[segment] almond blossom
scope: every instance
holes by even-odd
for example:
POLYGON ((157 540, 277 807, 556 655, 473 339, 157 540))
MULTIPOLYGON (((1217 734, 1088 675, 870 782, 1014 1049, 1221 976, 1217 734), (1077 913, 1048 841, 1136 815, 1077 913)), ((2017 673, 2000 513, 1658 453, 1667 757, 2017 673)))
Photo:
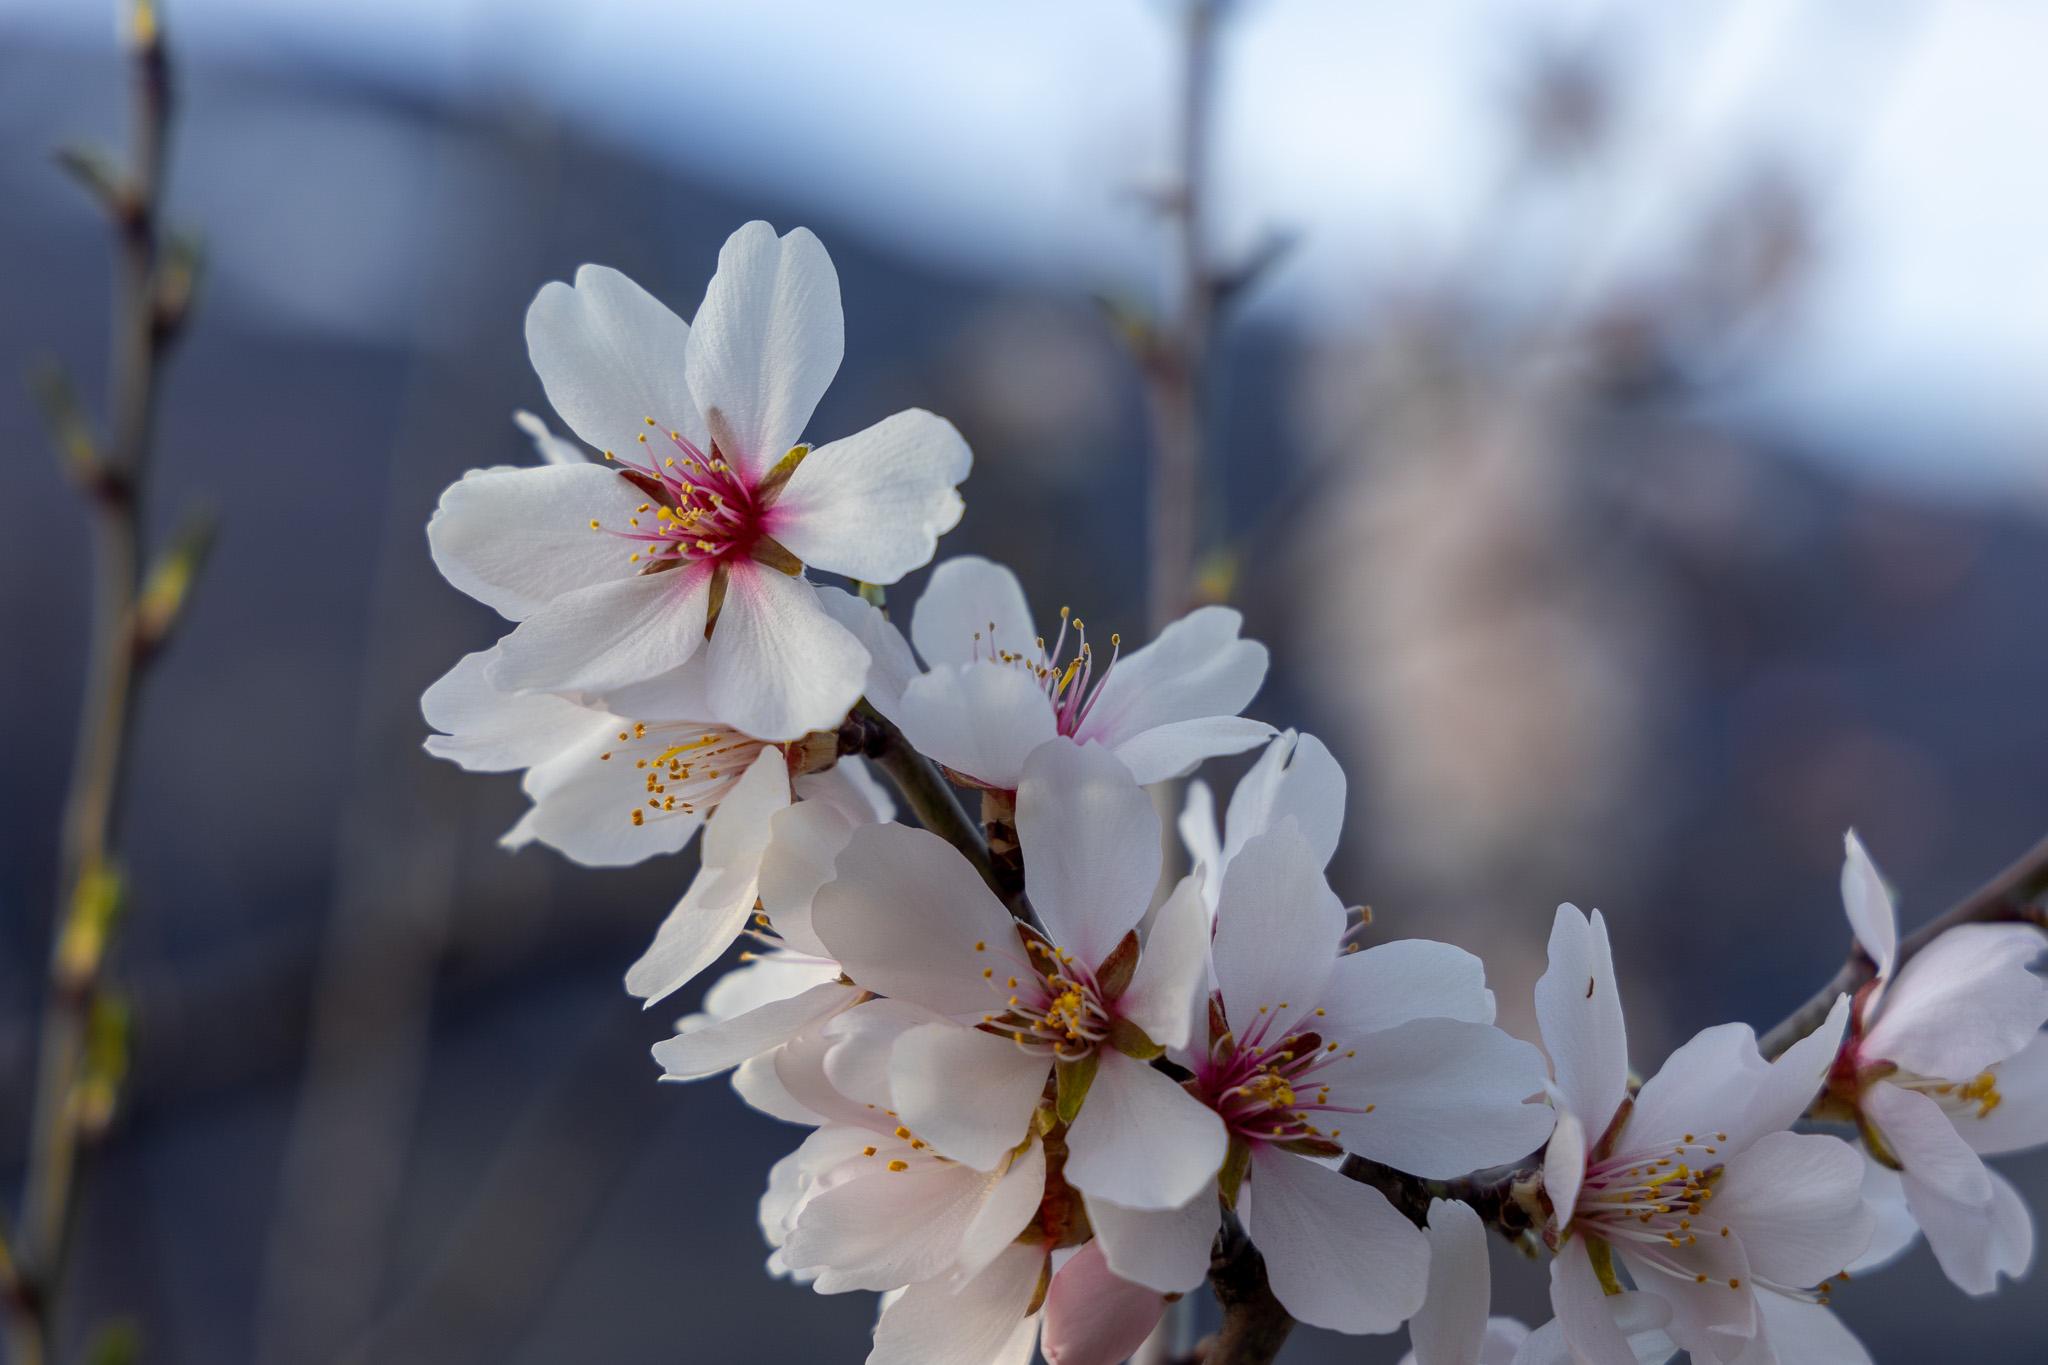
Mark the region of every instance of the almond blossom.
POLYGON ((910 642, 872 606, 848 604, 842 617, 876 659, 868 681, 868 700, 920 750, 965 783, 1003 792, 1017 789, 1027 755, 1053 738, 1100 745, 1115 755, 1142 785, 1181 775, 1205 759, 1250 748, 1274 733, 1272 727, 1237 714, 1259 690, 1268 664, 1265 646, 1239 638, 1241 616, 1227 607, 1203 607, 1167 627, 1153 643, 1123 656, 1119 635, 1110 634, 1106 659, 1097 649, 1083 620, 1063 608, 1051 636, 1040 634, 1013 572, 977 556, 949 559, 936 568, 912 615, 910 642))
POLYGON ((1160 873, 1159 819, 1148 797, 1118 761, 1098 746, 1048 742, 1023 763, 1015 810, 1028 891, 1044 932, 1017 923, 961 855, 931 834, 888 824, 856 830, 836 862, 837 878, 817 892, 812 928, 855 983, 889 998, 895 1012, 867 1011, 887 1021, 887 1071, 896 1110, 939 1151, 984 1169, 1024 1136, 1058 1067, 1067 1095, 1067 1177, 1078 1189, 1107 1191, 1137 1207, 1177 1207, 1210 1181, 1224 1156, 1225 1136, 1217 1116, 1143 1059, 1187 1040, 1203 979, 1208 924, 1198 895, 1186 884, 1167 902, 1142 942, 1138 933, 1160 873))
MULTIPOLYGON (((1440 1178, 1526 1155, 1541 1145, 1553 1121, 1547 1105, 1526 1102, 1544 1088, 1542 1055, 1491 1026, 1495 1005, 1478 960, 1448 945, 1409 940, 1339 957, 1346 913, 1318 871, 1310 844, 1291 819, 1247 841, 1223 874, 1213 951, 1215 991, 1206 1041, 1173 1054, 1193 1074, 1189 1087, 1220 1115, 1233 1140, 1222 1188, 1263 1257, 1274 1295, 1303 1322, 1351 1333, 1392 1332, 1423 1302, 1428 1251, 1422 1235, 1379 1191, 1323 1164, 1348 1151, 1414 1174, 1440 1178)), ((1200 1282, 1220 1217, 1215 1191, 1165 1213, 1123 1208, 1121 1190, 1087 1190, 1090 1217, 1114 1273, 1162 1292, 1183 1292, 1200 1282)))
POLYGON ((1858 996, 1854 1026, 1830 1079, 1830 1096, 1853 1110, 1872 1158, 1898 1176, 1876 1182, 1882 1197, 1896 1192, 1952 1282, 1973 1295, 1994 1292, 2000 1275, 2023 1276, 2032 1260, 2034 1237, 2032 1216, 2012 1183, 1986 1166, 1981 1158, 2048 1144, 2048 984, 2032 969, 2048 946, 2048 939, 2031 924, 1968 924, 1948 929, 1899 966, 1894 899, 1854 831, 1846 835, 1841 894, 1856 939, 1877 967, 1876 979, 1858 996))
POLYGON ((779 239, 766 223, 752 222, 728 238, 693 328, 616 270, 585 265, 573 285, 547 284, 529 309, 526 332, 531 359, 559 416, 602 460, 474 471, 446 490, 428 531, 435 562, 451 583, 518 623, 486 675, 500 690, 594 699, 659 678, 689 701, 676 704, 763 739, 784 740, 836 725, 860 694, 867 650, 820 607, 805 566, 884 584, 925 563, 962 512, 956 489, 972 460, 951 424, 921 409, 899 413, 853 436, 812 449, 798 443, 845 349, 837 277, 822 245, 803 228, 779 239))
POLYGON ((1849 1018, 1848 998, 1839 998, 1825 1023, 1774 1062, 1765 1062, 1746 1024, 1707 1028, 1682 1047, 1630 1098, 1625 1028, 1603 919, 1565 904, 1558 909, 1549 944, 1549 966, 1535 988, 1539 1025, 1554 1068, 1558 1124, 1544 1157, 1543 1180, 1553 1214, 1543 1233, 1557 1253, 1551 1268, 1552 1305, 1573 1358, 1596 1365, 1631 1365, 1637 1358, 1607 1301, 1622 1290, 1621 1273, 1669 1307, 1668 1334, 1696 1360, 1761 1364, 1777 1361, 1868 1359, 1825 1307, 1828 1282, 1862 1254, 1872 1238, 1872 1217, 1860 1198, 1863 1162, 1851 1146, 1832 1136, 1789 1133, 1819 1091, 1849 1018))

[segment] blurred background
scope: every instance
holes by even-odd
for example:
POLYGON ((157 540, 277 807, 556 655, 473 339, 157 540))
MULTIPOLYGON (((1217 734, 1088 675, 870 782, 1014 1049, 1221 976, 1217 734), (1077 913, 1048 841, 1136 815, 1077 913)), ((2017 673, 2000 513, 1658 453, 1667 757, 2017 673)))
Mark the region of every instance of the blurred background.
MULTIPOLYGON (((92 1177, 69 1324, 134 1318, 149 1362, 856 1362, 873 1306, 768 1280, 752 1203, 793 1131, 746 1111, 722 1084, 659 1087, 645 1051, 681 1009, 640 1014, 619 979, 687 879, 693 854, 613 873, 493 845, 523 805, 513 779, 466 776, 423 755, 420 690, 502 624, 435 576, 421 531, 440 489, 467 468, 530 459, 510 411, 546 406, 520 337, 537 286, 599 260, 693 312, 726 233, 749 217, 817 230, 840 269, 848 358, 812 429, 829 438, 914 403, 950 415, 976 449, 967 518, 940 549, 1011 561, 1045 610, 1064 602, 1131 637, 1145 618, 1146 370, 1127 343, 1132 319, 1175 315, 1179 0, 717 4, 653 0, 173 0, 165 16, 180 93, 168 203, 209 250, 199 313, 165 380, 156 503, 211 503, 224 531, 184 631, 150 683, 125 800, 132 907, 117 970, 138 1011, 133 1088, 92 1177)), ((1567 0, 1237 0, 1217 31, 1200 213, 1216 270, 1260 264, 1216 318, 1205 417, 1204 577, 1275 651, 1257 716, 1325 735, 1351 774, 1350 838, 1334 876, 1388 936, 1430 934, 1484 952, 1509 1026, 1520 1031, 1555 903, 1603 907, 1615 923, 1638 1066, 1724 1017, 1769 1025, 1835 969, 1849 945, 1835 887, 1844 827, 1859 827, 1917 921, 1978 884, 2048 829, 2048 372, 2047 7, 2021 0, 1765 0, 1659 6, 1567 0)), ((109 234, 47 154, 63 142, 123 143, 128 89, 110 3, 0 0, 0 1070, 0 1176, 19 1168, 89 600, 85 524, 20 381, 42 359, 61 359, 93 396, 104 380, 109 234)), ((1924 1252, 1835 1302, 1882 1360, 2037 1361, 2046 1322, 2035 1286, 1978 1305, 1948 1286, 1924 1252)), ((1301 1331, 1286 1362, 1393 1361, 1402 1344, 1301 1331)), ((1543 1275, 1503 1256, 1495 1308, 1541 1320, 1543 1275)), ((2048 1158, 2005 1163, 2040 1205, 2048 1158)))

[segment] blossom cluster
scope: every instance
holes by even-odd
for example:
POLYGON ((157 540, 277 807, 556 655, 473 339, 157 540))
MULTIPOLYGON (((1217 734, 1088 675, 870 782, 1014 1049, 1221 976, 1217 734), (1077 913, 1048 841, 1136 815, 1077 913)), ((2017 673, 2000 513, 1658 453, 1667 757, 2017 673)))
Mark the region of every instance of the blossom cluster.
POLYGON ((1503 1032, 1480 959, 1447 943, 1378 941, 1327 881, 1344 816, 1345 777, 1321 742, 1244 717, 1268 664, 1233 610, 1204 606, 1130 651, 1068 612, 1036 616, 1011 571, 974 556, 940 562, 901 631, 877 589, 926 564, 961 514, 968 446, 945 420, 916 409, 814 448, 803 437, 844 349, 836 275, 816 238, 749 223, 731 238, 691 324, 617 273, 593 266, 541 291, 526 320, 532 362, 572 441, 520 413, 542 462, 472 472, 446 491, 428 533, 446 578, 516 624, 495 647, 465 658, 424 697, 431 751, 475 770, 521 770, 531 806, 504 842, 541 842, 586 865, 618 865, 680 850, 702 829, 699 869, 625 982, 650 1007, 745 948, 653 1055, 669 1080, 727 1075, 747 1104, 809 1131, 771 1171, 759 1209, 771 1270, 824 1293, 879 1293, 875 1365, 1112 1365, 1136 1351, 1171 1301, 1200 1286, 1226 1227, 1257 1247, 1274 1297, 1297 1320, 1346 1333, 1408 1332, 1421 1365, 1556 1361, 1836 1362, 1869 1358, 1827 1306, 1834 1285, 1926 1237, 1951 1280, 1977 1294, 2031 1262, 2031 1216, 1983 1157, 2048 1142, 2048 987, 2035 972, 2043 935, 2028 924, 1960 926, 1901 963, 1890 894, 1855 835, 1848 838, 1842 896, 1875 978, 1775 1059, 1744 1024, 1707 1028, 1637 1083, 1603 916, 1559 907, 1534 1002, 1542 1047, 1503 1032), (1527 1247, 1548 1253, 1554 1320, 1535 1329, 1490 1315, 1484 1209, 1508 1204, 1527 1247), (911 826, 867 760, 883 754, 978 796, 985 832, 911 826), (1259 751, 1222 810, 1200 780, 1167 831, 1154 793, 1213 757, 1259 751), (1389 1179, 1432 1193, 1422 1223, 1384 1191, 1389 1179))

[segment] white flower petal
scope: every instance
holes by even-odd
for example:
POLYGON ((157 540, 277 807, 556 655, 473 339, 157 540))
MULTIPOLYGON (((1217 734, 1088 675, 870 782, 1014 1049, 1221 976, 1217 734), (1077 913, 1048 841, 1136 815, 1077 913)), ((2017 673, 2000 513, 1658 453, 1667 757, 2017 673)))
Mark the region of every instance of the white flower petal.
MULTIPOLYGON (((1669 1307, 1651 1293, 1627 1290, 1623 1294, 1606 1296, 1606 1303, 1640 1365, 1662 1365, 1677 1353, 1677 1347, 1661 1329, 1671 1316, 1669 1307)), ((1492 1346, 1495 1326, 1504 1322, 1521 1333, 1508 1354, 1500 1358, 1508 1365, 1576 1365, 1561 1322, 1555 1318, 1533 1332, 1510 1320, 1496 1318, 1489 1321, 1489 1350, 1492 1346)), ((1493 1355, 1482 1356, 1482 1365, 1492 1365, 1493 1355)))
MULTIPOLYGON (((1139 782, 1146 785, 1186 775, 1206 759, 1244 751, 1270 738, 1275 731, 1267 723, 1236 716, 1198 717, 1153 727, 1115 741, 1112 751, 1139 782)), ((1079 738, 1097 738, 1083 733, 1079 738)))
POLYGON ((796 1100, 781 1080, 776 1062, 782 1049, 750 1058, 735 1069, 731 1078, 732 1087, 744 1102, 759 1112, 786 1122, 813 1125, 824 1121, 824 1117, 796 1100))
POLYGON ((858 639, 871 657, 864 690, 867 700, 885 717, 900 724, 903 692, 921 672, 908 643, 893 623, 876 607, 854 595, 837 588, 821 585, 816 589, 820 606, 858 639))
POLYGON ((1980 1157, 1964 1141, 1946 1112, 1929 1096, 1881 1080, 1864 1090, 1859 1106, 1910 1175, 1947 1198, 1981 1210, 1990 1198, 1989 1174, 1980 1157))
POLYGON ((1210 1184, 1223 1162, 1228 1142, 1224 1126, 1215 1113, 1153 1067, 1106 1048, 1099 1052, 1098 1069, 1079 1114, 1069 1128, 1065 1176, 1074 1187, 1130 1208, 1172 1209, 1181 1207, 1210 1184))
POLYGON ((617 718, 604 711, 546 694, 520 695, 499 691, 489 683, 485 672, 499 657, 496 648, 469 654, 425 691, 420 704, 427 723, 443 733, 428 737, 426 750, 472 771, 504 771, 537 765, 572 747, 586 747, 592 741, 613 732, 617 718))
POLYGON ((1035 1134, 991 1182, 982 1207, 962 1237, 956 1274, 972 1276, 990 1264, 1025 1230, 1040 1211, 1045 1195, 1047 1164, 1043 1148, 1035 1134))
POLYGON ((940 665, 913 680, 903 691, 895 721, 914 748, 950 770, 998 790, 1016 790, 1027 756, 1058 735, 1052 708, 1042 686, 1022 668, 986 664, 940 665))
POLYGON ((1829 1308, 1774 1294, 1758 1296, 1759 1329, 1750 1350, 1737 1357, 1732 1365, 1871 1365, 1871 1356, 1829 1308))
POLYGON ((1031 904, 1052 941, 1092 972, 1143 919, 1159 879, 1160 819, 1148 795, 1115 758, 1099 747, 1058 741, 1043 744, 1026 759, 1017 790, 1016 821, 1031 904))
POLYGON ((1184 1293, 1199 1286, 1209 1271, 1213 1243, 1220 1225, 1220 1211, 1215 1189, 1206 1187, 1193 1199, 1175 1210, 1133 1210, 1107 1200, 1084 1195, 1090 1225, 1112 1271, 1120 1277, 1162 1293, 1184 1293))
POLYGON ((586 265, 578 269, 573 287, 556 281, 544 285, 527 311, 525 330, 530 359, 556 412, 590 447, 628 458, 651 417, 662 432, 677 431, 702 446, 706 435, 685 374, 690 328, 682 319, 622 273, 604 266, 586 265))
POLYGON ((1091 1241, 1079 1249, 1053 1277, 1045 1307, 1043 1349, 1048 1365, 1121 1365, 1143 1345, 1163 1314, 1166 1302, 1159 1294, 1121 1279, 1109 1270, 1099 1242, 1091 1241))
POLYGON ((810 583, 753 562, 730 564, 723 605, 705 649, 709 693, 716 716, 733 727, 765 740, 791 740, 811 731, 836 729, 861 695, 869 660, 858 640, 823 610, 810 583))
POLYGON ((1917 1178, 1910 1168, 1901 1177, 1907 1205, 1948 1278, 1964 1292, 1980 1297, 1996 1292, 2001 1274, 2017 1280, 2026 1275, 2033 1257, 2034 1235, 2030 1211, 2014 1187, 1998 1173, 1987 1171, 1991 1193, 1984 1204, 1966 1204, 1917 1178))
POLYGON ((761 857, 767 843, 771 816, 789 803, 787 767, 779 750, 763 750, 727 796, 707 830, 701 867, 684 896, 659 928, 654 943, 626 975, 626 989, 650 1005, 681 988, 712 963, 735 941, 754 909, 761 857))
POLYGON ((1958 1125, 1964 1137, 1980 1155, 1999 1155, 2048 1144, 2048 1034, 2037 1034, 2016 1054, 1993 1069, 2001 1102, 1988 1114, 1958 1125))
POLYGON ((1597 910, 1589 919, 1573 905, 1559 905, 1549 940, 1547 970, 1535 987, 1535 1005, 1544 1046, 1551 1060, 1559 1093, 1591 1138, 1603 1135, 1626 1092, 1628 1073, 1626 1030, 1604 920, 1597 910))
POLYGON ((1427 1288, 1428 1243, 1422 1234, 1376 1190, 1308 1159, 1258 1145, 1254 1149, 1245 1229, 1263 1256, 1273 1293, 1295 1318, 1312 1325, 1354 1334, 1392 1332, 1422 1306, 1427 1288))
POLYGON ((1586 1136, 1580 1120, 1568 1109, 1557 1110, 1556 1125, 1545 1151, 1543 1173, 1545 1191, 1551 1202, 1559 1231, 1568 1229, 1576 1209, 1576 1202, 1582 1187, 1586 1161, 1586 1136))
POLYGON ((938 537, 958 524, 965 506, 956 488, 972 467, 968 447, 952 424, 920 408, 896 414, 859 433, 812 450, 801 462, 767 515, 766 531, 807 564, 868 583, 889 584, 931 560, 938 537))
POLYGON ((958 556, 936 566, 911 618, 911 641, 928 668, 968 664, 1004 651, 1035 656, 1036 629, 1024 593, 1013 571, 980 556, 958 556))
POLYGON ((699 1021, 726 1021, 774 1002, 791 999, 816 986, 836 982, 839 976, 836 964, 817 962, 786 951, 774 950, 752 956, 742 964, 721 974, 704 992, 700 1012, 679 1022, 678 1028, 692 1026, 699 1021))
POLYGON ((1673 1341, 1703 1359, 1718 1360, 1741 1351, 1756 1331, 1756 1300, 1760 1296, 1740 1238, 1714 1236, 1689 1245, 1676 1258, 1682 1266, 1681 1274, 1675 1276, 1636 1255, 1631 1243, 1614 1246, 1617 1264, 1626 1270, 1635 1283, 1660 1297, 1672 1310, 1667 1329, 1673 1341), (1683 1270, 1706 1276, 1703 1281, 1685 1277, 1683 1270))
POLYGON ((1539 1098, 1545 1079, 1542 1055, 1535 1047, 1487 1025, 1444 1019, 1418 1019, 1350 1042, 1356 1055, 1336 1054, 1314 1074, 1314 1083, 1330 1087, 1332 1103, 1355 1111, 1329 1113, 1330 1133, 1346 1150, 1413 1174, 1440 1179, 1524 1157, 1541 1147, 1552 1131, 1556 1112, 1539 1098))
POLYGON ((1426 1234, 1429 1246, 1426 1299, 1408 1323, 1416 1365, 1473 1365, 1481 1360, 1491 1303, 1491 1286, 1485 1228, 1477 1213, 1463 1202, 1435 1199, 1429 1204, 1426 1234))
POLYGON ((697 1079, 722 1072, 786 1042, 804 1028, 846 1007, 857 995, 855 988, 832 982, 814 986, 793 997, 767 1003, 729 1019, 709 1021, 653 1046, 652 1054, 668 1079, 682 1080, 697 1079))
POLYGON ((500 843, 515 849, 535 840, 546 844, 582 865, 603 867, 628 865, 684 848, 704 822, 706 812, 697 810, 647 811, 644 783, 631 767, 599 757, 615 748, 619 731, 609 726, 529 770, 521 784, 534 805, 500 843), (634 824, 630 817, 636 808, 646 812, 641 824, 634 824))
POLYGON ((1338 958, 1322 1000, 1328 1014, 1322 1030, 1326 1037, 1350 1039, 1420 1018, 1445 1018, 1485 1024, 1494 1022, 1495 999, 1485 985, 1484 965, 1476 956, 1451 945, 1425 940, 1398 940, 1338 958))
POLYGON ((1197 778, 1188 784, 1183 809, 1177 821, 1177 829, 1190 860, 1192 874, 1202 885, 1205 900, 1212 908, 1219 889, 1224 859, 1222 840, 1217 828, 1214 795, 1206 783, 1197 778))
POLYGON ((844 332, 837 276, 825 248, 809 230, 800 227, 778 240, 769 224, 755 220, 734 232, 721 249, 718 267, 694 321, 687 352, 687 379, 721 456, 752 479, 763 477, 796 443, 843 359, 844 332))
POLYGON ((1895 908, 1889 891, 1858 835, 1853 829, 1844 834, 1845 858, 1840 877, 1842 898, 1847 916, 1858 943, 1877 965, 1879 978, 1889 980, 1896 957, 1897 933, 1895 908))
POLYGON ((948 1021, 914 1028, 897 1040, 890 1061, 890 1087, 894 1105, 906 1126, 943 1155, 980 1170, 995 1170, 1025 1137, 1050 1072, 1046 1055, 1022 1049, 1007 1038, 948 1021))
POLYGON ((1215 976, 1230 1023, 1240 1034, 1251 1028, 1263 1009, 1276 1017, 1267 1030, 1276 1039, 1319 1002, 1330 979, 1345 921, 1344 907, 1329 888, 1304 837, 1291 823, 1250 840, 1226 868, 1220 895, 1213 955, 1215 976))
POLYGON ((575 441, 555 435, 543 419, 528 411, 520 409, 513 412, 514 423, 532 442, 536 452, 544 464, 557 465, 577 465, 591 462, 587 449, 575 441))
POLYGON ((771 817, 769 840, 763 855, 758 891, 762 905, 777 933, 794 949, 820 956, 830 956, 811 924, 812 905, 817 891, 835 876, 835 861, 857 827, 834 805, 824 801, 802 800, 771 817))
POLYGON ((1728 1024, 1706 1028, 1676 1051, 1638 1093, 1626 1126, 1629 1141, 1659 1142, 1689 1133, 1727 1133, 1727 1139, 1715 1143, 1725 1161, 1762 1135, 1789 1127, 1809 1107, 1835 1057, 1847 1021, 1849 998, 1841 995, 1823 1023, 1773 1063, 1766 1063, 1758 1052, 1755 1035, 1746 1024, 1728 1024))
POLYGON ((1860 1046, 1861 1056, 1894 1062, 1904 1069, 1929 1076, 1962 1080, 2011 1056, 2029 1043, 2048 1019, 2048 983, 2029 969, 2048 945, 2040 931, 2025 924, 1967 924, 1942 933, 1900 968, 1860 1046))
POLYGON ((653 678, 677 666, 701 648, 711 577, 707 569, 688 567, 674 571, 617 579, 565 593, 527 618, 499 644, 500 660, 486 672, 491 682, 502 690, 601 693, 653 678))
POLYGON ((1637 1359, 1607 1300, 1583 1239, 1576 1239, 1561 1249, 1550 1264, 1550 1295, 1552 1308, 1570 1350, 1570 1358, 1585 1365, 1636 1365, 1637 1359))
POLYGON ((915 1160, 902 1170, 888 1169, 897 1159, 879 1151, 861 1172, 813 1195, 802 1207, 783 1249, 784 1261, 794 1269, 818 1268, 826 1272, 818 1287, 827 1293, 854 1289, 887 1290, 939 1276, 957 1260, 962 1239, 982 1207, 992 1183, 989 1177, 964 1166, 935 1159, 915 1160))
POLYGON ((1864 1161, 1859 1151, 1833 1136, 1780 1132, 1768 1133, 1728 1161, 1711 1206, 1711 1218, 1736 1229, 1753 1272, 1769 1281, 1796 1287, 1816 1286, 1864 1254, 1871 1239, 1875 1219, 1860 1199, 1864 1161))
MULTIPOLYGON (((844 1045, 847 1030, 878 1002, 870 1001, 805 1031, 773 1053, 775 1076, 792 1103, 812 1113, 811 1124, 835 1124, 863 1129, 878 1134, 891 1133, 894 1123, 868 1095, 852 1096, 841 1089, 827 1065, 844 1045)), ((885 1074, 885 1065, 869 1068, 875 1074, 885 1074)))
POLYGON ((1025 1315, 1047 1265, 1044 1247, 1018 1244, 1010 1246, 985 1269, 962 1286, 936 1280, 913 1284, 883 1311, 867 1365, 1027 1365, 1039 1323, 1025 1315))
POLYGON ((903 998, 970 1021, 1001 1005, 1005 995, 992 987, 981 972, 1024 960, 1012 919, 963 857, 934 834, 897 825, 876 825, 855 830, 837 862, 838 876, 819 890, 814 901, 812 927, 855 983, 884 995, 903 998))
POLYGON ((848 822, 855 825, 888 821, 896 818, 897 808, 888 788, 876 778, 868 762, 859 756, 850 755, 842 757, 830 767, 820 771, 800 775, 793 779, 793 788, 800 799, 830 806, 839 811, 848 822))
POLYGON ((1851 1273, 1860 1274, 1884 1267, 1909 1250, 1921 1233, 1907 1204, 1900 1174, 1876 1161, 1865 1152, 1861 1195, 1874 1220, 1871 1246, 1846 1267, 1851 1273))
POLYGON ((1259 690, 1267 668, 1267 652, 1263 644, 1238 638, 1242 619, 1233 609, 1213 606, 1198 609, 1168 626, 1151 644, 1120 658, 1104 680, 1077 739, 1095 739, 1114 749, 1144 731, 1179 722, 1237 715, 1259 690))
POLYGON ((1233 790, 1226 815, 1223 858, 1231 857, 1248 839, 1277 826, 1284 819, 1293 818, 1323 866, 1329 865, 1342 831, 1346 797, 1346 781, 1341 768, 1319 738, 1289 730, 1276 737, 1233 790))
POLYGON ((631 577, 630 543, 591 527, 593 519, 610 528, 623 529, 644 495, 612 469, 592 464, 472 470, 444 491, 426 531, 434 563, 450 584, 515 621, 530 617, 564 594, 631 577))
POLYGON ((1115 1003, 1116 1012, 1142 1029, 1152 1041, 1173 1051, 1186 1048, 1200 1026, 1199 1017, 1208 998, 1210 917, 1195 877, 1184 878, 1159 910, 1144 940, 1137 967, 1125 993, 1115 1003))
POLYGON ((891 1060, 896 1043, 905 1033, 928 1024, 948 1022, 944 1016, 907 1001, 874 997, 829 1022, 821 1031, 831 1042, 822 1059, 825 1074, 832 1087, 847 1098, 884 1113, 897 1107, 891 1084, 891 1060))
POLYGON ((616 715, 643 722, 690 720, 700 721, 714 712, 708 692, 704 649, 694 648, 682 664, 641 681, 608 689, 589 699, 616 715))

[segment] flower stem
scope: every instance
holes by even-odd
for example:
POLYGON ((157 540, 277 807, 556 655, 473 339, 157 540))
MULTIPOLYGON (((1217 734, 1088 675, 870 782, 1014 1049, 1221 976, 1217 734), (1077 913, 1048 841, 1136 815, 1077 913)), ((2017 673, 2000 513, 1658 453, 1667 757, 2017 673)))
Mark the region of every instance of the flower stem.
POLYGON ((921 825, 960 851, 1014 916, 1030 924, 1033 918, 1020 881, 1006 876, 995 862, 979 825, 969 817, 948 780, 934 763, 911 745, 894 725, 863 702, 842 731, 842 746, 848 752, 861 752, 886 772, 921 825))
POLYGON ((139 675, 174 622, 176 602, 161 621, 144 622, 143 512, 160 364, 185 319, 192 259, 174 251, 167 262, 159 219, 166 138, 172 104, 169 68, 153 4, 134 0, 129 39, 134 98, 132 166, 121 176, 93 157, 73 153, 59 159, 92 191, 115 226, 118 242, 116 306, 111 347, 112 382, 105 446, 98 450, 83 419, 60 423, 59 448, 89 502, 92 517, 95 589, 91 657, 61 836, 59 886, 21 1211, 4 1276, 10 1358, 20 1365, 37 1365, 55 1356, 51 1337, 79 1203, 83 1159, 103 1127, 119 1072, 94 1076, 94 1020, 104 1016, 103 975, 120 905, 115 835, 139 675))

